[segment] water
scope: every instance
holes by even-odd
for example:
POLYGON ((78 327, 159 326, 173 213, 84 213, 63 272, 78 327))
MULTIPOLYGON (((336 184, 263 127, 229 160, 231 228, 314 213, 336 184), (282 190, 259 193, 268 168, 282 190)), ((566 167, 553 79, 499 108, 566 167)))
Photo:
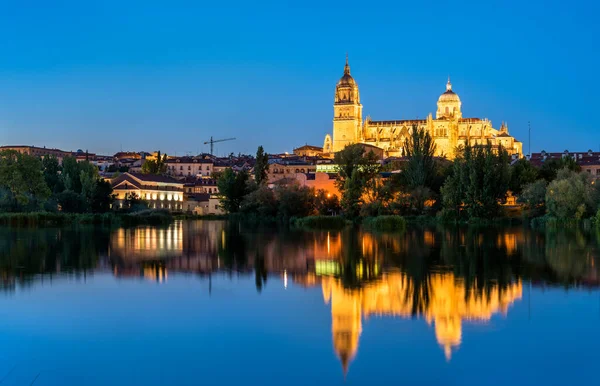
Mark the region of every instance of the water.
POLYGON ((600 351, 600 261, 596 231, 536 232, 522 228, 471 230, 414 228, 401 235, 383 235, 350 230, 342 232, 296 232, 254 229, 215 221, 211 222, 179 222, 167 228, 144 227, 112 230, 93 228, 42 229, 0 229, 0 385, 249 385, 323 385, 450 384, 465 385, 598 384, 600 351))

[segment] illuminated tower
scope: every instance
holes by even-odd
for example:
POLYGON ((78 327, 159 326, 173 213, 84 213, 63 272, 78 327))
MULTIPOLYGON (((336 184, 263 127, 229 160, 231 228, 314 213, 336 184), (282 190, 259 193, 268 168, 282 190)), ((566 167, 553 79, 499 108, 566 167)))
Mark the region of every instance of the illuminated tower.
POLYGON ((333 138, 333 153, 341 150, 346 146, 358 142, 362 119, 362 106, 360 103, 360 97, 357 83, 350 74, 350 67, 348 63, 348 56, 346 56, 346 62, 343 75, 336 86, 334 101, 333 138))

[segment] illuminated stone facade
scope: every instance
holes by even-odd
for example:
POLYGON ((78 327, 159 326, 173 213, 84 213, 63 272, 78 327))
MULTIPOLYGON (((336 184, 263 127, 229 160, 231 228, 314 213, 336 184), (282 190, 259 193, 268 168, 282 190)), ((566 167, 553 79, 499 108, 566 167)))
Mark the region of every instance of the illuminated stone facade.
POLYGON ((428 131, 435 141, 436 147, 436 155, 453 158, 457 147, 468 143, 472 145, 485 144, 489 141, 494 147, 501 145, 512 155, 522 156, 522 144, 509 134, 507 125, 503 122, 499 130, 493 128, 491 121, 485 118, 467 118, 463 117, 460 98, 452 89, 452 85, 449 78, 447 83, 445 92, 441 94, 438 100, 435 119, 430 112, 426 119, 373 121, 369 116, 363 122, 362 113, 362 107, 358 85, 350 73, 350 68, 347 57, 343 75, 336 86, 334 101, 333 136, 326 135, 323 148, 324 153, 338 152, 348 145, 358 143, 369 144, 383 149, 386 156, 402 156, 404 143, 414 127, 422 128, 428 131))

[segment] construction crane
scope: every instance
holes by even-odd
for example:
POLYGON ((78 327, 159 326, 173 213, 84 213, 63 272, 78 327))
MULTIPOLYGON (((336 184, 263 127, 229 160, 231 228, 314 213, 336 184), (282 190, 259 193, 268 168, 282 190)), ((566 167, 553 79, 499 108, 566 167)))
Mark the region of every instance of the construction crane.
POLYGON ((209 141, 204 142, 205 146, 206 144, 210 144, 210 154, 213 155, 214 145, 214 143, 217 143, 227 141, 235 140, 237 138, 229 138, 223 139, 213 140, 213 137, 211 136, 209 141))

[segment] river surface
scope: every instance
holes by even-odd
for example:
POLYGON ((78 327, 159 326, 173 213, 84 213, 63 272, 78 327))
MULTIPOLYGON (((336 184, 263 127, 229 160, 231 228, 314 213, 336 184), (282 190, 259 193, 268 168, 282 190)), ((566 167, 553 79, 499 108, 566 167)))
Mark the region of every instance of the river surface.
POLYGON ((555 385, 600 384, 600 235, 594 230, 534 231, 520 227, 491 229, 411 228, 401 234, 379 234, 354 230, 318 232, 258 229, 220 221, 183 221, 165 228, 141 227, 124 229, 76 228, 30 229, 0 228, 0 385, 379 385, 555 385))

